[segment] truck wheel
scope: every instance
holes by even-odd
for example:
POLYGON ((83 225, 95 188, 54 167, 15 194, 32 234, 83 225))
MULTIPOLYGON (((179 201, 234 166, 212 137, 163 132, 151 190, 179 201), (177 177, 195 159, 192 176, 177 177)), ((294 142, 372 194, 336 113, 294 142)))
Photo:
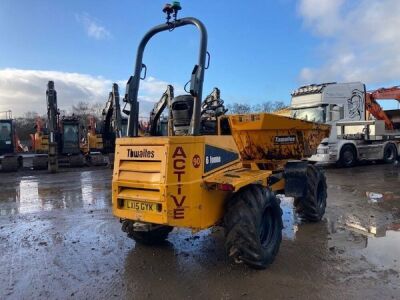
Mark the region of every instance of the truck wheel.
POLYGON ((323 172, 317 167, 313 165, 307 165, 307 184, 305 193, 307 193, 303 197, 295 199, 294 204, 296 211, 300 216, 303 219, 310 222, 317 222, 321 220, 325 212, 327 195, 327 189, 326 178, 323 172))
POLYGON ((384 163, 389 163, 387 164, 393 163, 396 161, 397 157, 397 149, 395 145, 391 143, 390 143, 385 146, 384 151, 383 159, 384 163))
POLYGON ((354 167, 357 161, 356 152, 353 145, 344 145, 341 150, 340 152, 339 165, 342 167, 354 167))
POLYGON ((14 172, 18 170, 19 166, 19 161, 17 156, 4 156, 1 162, 2 170, 4 172, 14 172))
POLYGON ((122 231, 126 232, 128 237, 134 239, 136 242, 147 245, 158 245, 163 243, 167 239, 168 235, 173 229, 173 227, 169 226, 160 225, 149 231, 135 231, 133 227, 133 222, 128 220, 124 220, 122 227, 122 231))
POLYGON ((249 185, 236 192, 228 202, 227 209, 224 219, 225 235, 226 239, 225 244, 226 252, 229 258, 235 263, 244 263, 253 268, 258 269, 263 269, 272 263, 279 249, 282 238, 282 230, 283 226, 282 219, 282 211, 279 205, 279 201, 271 191, 259 185, 249 185))

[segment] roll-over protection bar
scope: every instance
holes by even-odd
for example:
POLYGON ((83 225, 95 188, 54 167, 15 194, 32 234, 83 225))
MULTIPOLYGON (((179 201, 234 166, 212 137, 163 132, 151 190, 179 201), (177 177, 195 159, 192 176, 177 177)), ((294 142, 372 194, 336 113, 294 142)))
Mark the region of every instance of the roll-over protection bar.
POLYGON ((196 18, 189 17, 156 26, 149 30, 142 39, 138 47, 135 66, 134 75, 129 78, 126 89, 125 101, 131 105, 131 112, 129 116, 127 132, 129 137, 138 136, 138 107, 138 93, 141 73, 144 66, 142 62, 145 48, 149 40, 158 33, 164 31, 169 31, 172 29, 188 25, 194 25, 200 30, 200 47, 199 51, 198 64, 194 67, 191 78, 190 93, 195 99, 194 104, 194 108, 191 122, 190 131, 191 135, 200 135, 200 119, 201 109, 202 93, 204 77, 205 65, 207 53, 207 32, 203 23, 196 18))

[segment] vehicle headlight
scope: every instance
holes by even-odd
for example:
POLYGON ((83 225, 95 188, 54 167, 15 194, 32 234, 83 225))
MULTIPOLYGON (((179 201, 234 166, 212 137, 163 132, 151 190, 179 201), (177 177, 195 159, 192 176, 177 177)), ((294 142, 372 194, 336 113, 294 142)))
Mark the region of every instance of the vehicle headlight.
POLYGON ((328 150, 330 149, 327 148, 318 148, 317 150, 317 154, 328 154, 328 150))

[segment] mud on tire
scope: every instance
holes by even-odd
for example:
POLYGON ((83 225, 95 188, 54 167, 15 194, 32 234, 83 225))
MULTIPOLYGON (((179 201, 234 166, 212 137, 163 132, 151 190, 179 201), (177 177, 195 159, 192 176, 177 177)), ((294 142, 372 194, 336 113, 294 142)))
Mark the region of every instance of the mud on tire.
POLYGON ((158 245, 163 243, 167 239, 168 235, 174 228, 170 226, 165 226, 161 225, 156 227, 152 230, 148 231, 135 231, 133 228, 133 222, 127 220, 123 222, 122 231, 126 232, 128 237, 134 239, 136 242, 147 245, 158 245))
POLYGON ((253 268, 259 269, 263 269, 272 263, 279 249, 282 238, 282 230, 283 226, 282 219, 282 211, 279 205, 279 201, 273 193, 260 185, 249 185, 236 192, 229 201, 227 205, 226 213, 224 217, 225 237, 226 237, 225 246, 228 257, 235 263, 239 263, 243 262, 253 268))
POLYGON ((322 170, 314 165, 308 165, 306 173, 307 177, 307 184, 305 194, 305 196, 295 199, 294 204, 296 211, 302 219, 311 222, 317 222, 321 220, 325 212, 327 195, 327 189, 326 178, 322 170))

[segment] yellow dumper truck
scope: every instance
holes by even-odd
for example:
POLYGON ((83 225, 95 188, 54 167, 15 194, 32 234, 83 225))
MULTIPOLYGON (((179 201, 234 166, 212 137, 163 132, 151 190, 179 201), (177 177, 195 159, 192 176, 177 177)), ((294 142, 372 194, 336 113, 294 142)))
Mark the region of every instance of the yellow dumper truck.
POLYGON ((229 115, 220 116, 216 121, 215 132, 204 134, 201 112, 202 90, 207 53, 207 33, 203 24, 195 18, 176 19, 180 7, 178 2, 163 8, 167 15, 167 23, 154 27, 143 38, 138 49, 135 72, 128 82, 124 101, 130 104, 132 112, 129 116, 128 137, 117 139, 112 188, 112 200, 113 214, 122 221, 122 230, 137 242, 155 244, 165 240, 174 227, 183 227, 198 231, 218 224, 225 228, 226 254, 236 263, 243 262, 254 268, 264 268, 273 261, 278 251, 282 237, 282 213, 276 193, 282 193, 295 198, 296 209, 305 220, 316 222, 322 219, 325 211, 327 194, 326 180, 323 172, 303 159, 313 154, 321 140, 329 135, 330 126, 269 114, 229 115), (172 31, 185 25, 194 25, 199 29, 201 38, 199 59, 192 72, 189 95, 171 96, 167 100, 169 112, 168 125, 168 136, 138 136, 138 104, 137 97, 143 66, 142 59, 145 46, 152 36, 161 31, 172 31))

